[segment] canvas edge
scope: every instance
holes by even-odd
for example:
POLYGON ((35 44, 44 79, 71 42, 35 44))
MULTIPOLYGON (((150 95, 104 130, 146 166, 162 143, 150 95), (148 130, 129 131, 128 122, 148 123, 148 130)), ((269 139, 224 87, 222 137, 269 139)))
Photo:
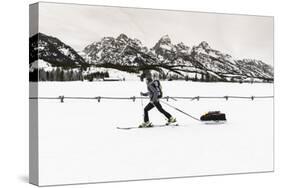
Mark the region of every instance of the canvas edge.
MULTIPOLYGON (((39 185, 39 149, 38 128, 38 101, 36 100, 29 100, 29 183, 35 185, 39 185)), ((29 5, 29 36, 31 36, 39 32, 39 3, 36 3, 34 4, 29 5)), ((38 82, 32 82, 34 83, 29 82, 29 97, 37 97, 38 95, 38 82)))

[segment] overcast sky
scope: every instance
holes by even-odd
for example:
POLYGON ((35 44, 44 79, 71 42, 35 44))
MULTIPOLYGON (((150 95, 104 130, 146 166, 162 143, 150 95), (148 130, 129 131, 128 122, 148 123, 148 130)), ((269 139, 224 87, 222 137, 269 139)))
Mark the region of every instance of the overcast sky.
POLYGON ((207 41, 212 48, 228 53, 238 59, 247 58, 259 59, 269 64, 273 64, 273 17, 217 14, 187 12, 185 11, 174 11, 130 8, 108 7, 67 4, 45 3, 40 3, 39 10, 39 32, 56 37, 76 50, 80 51, 89 44, 95 41, 99 41, 102 37, 109 36, 117 37, 121 32, 132 38, 136 38, 142 41, 144 45, 150 48, 164 35, 168 34, 174 44, 182 42, 191 47, 198 44, 202 41, 207 41))

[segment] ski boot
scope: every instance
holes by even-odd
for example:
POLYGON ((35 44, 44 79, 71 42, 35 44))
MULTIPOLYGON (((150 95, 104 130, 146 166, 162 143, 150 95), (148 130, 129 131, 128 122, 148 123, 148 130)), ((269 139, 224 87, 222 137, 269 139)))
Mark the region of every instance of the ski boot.
POLYGON ((148 121, 149 122, 143 122, 140 126, 139 124, 139 128, 146 128, 153 127, 152 123, 148 121))
POLYGON ((167 122, 166 125, 168 126, 169 125, 173 125, 177 126, 179 124, 176 124, 177 120, 176 122, 176 118, 172 117, 170 117, 167 122))

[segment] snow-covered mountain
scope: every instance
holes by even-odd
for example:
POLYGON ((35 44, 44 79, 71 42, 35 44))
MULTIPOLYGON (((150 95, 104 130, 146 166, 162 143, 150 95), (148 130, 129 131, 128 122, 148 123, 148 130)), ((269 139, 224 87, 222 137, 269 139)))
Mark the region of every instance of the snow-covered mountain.
POLYGON ((37 67, 38 69, 42 68, 39 66, 43 63, 37 63, 40 61, 45 61, 44 65, 48 64, 48 66, 55 67, 59 67, 67 69, 72 68, 78 68, 86 65, 85 60, 79 55, 77 53, 73 48, 67 45, 58 39, 54 37, 50 36, 48 36, 42 33, 38 33, 30 38, 30 57, 29 61, 30 67, 37 67))
POLYGON ((101 41, 95 42, 87 46, 83 51, 86 55, 88 63, 104 67, 115 68, 124 71, 133 72, 137 73, 144 70, 154 70, 165 78, 174 77, 178 78, 195 77, 203 81, 240 81, 248 78, 264 80, 273 80, 273 68, 269 65, 259 60, 241 59, 235 59, 230 55, 211 48, 207 42, 203 41, 197 46, 189 47, 183 43, 173 44, 169 36, 165 35, 150 49, 142 45, 140 41, 136 39, 131 39, 124 34, 122 34, 116 38, 110 37, 104 37, 101 41))
MULTIPOLYGON (((116 77, 118 70, 121 75, 128 75, 120 73, 130 73, 131 77, 134 73, 136 80, 140 74, 150 71, 154 77, 162 79, 186 79, 205 81, 273 81, 273 67, 259 60, 251 59, 236 59, 230 55, 214 49, 205 41, 196 46, 191 47, 183 43, 173 44, 169 36, 165 35, 158 40, 154 46, 150 49, 142 44, 140 40, 131 38, 124 34, 121 34, 117 37, 105 37, 88 45, 82 51, 77 52, 72 48, 58 39, 41 33, 38 33, 30 38, 30 72, 37 68, 49 72, 58 68, 62 71, 71 71, 80 72, 78 78, 85 76, 87 77, 95 75, 98 77, 105 75, 111 77, 111 73, 116 77)), ((69 76, 73 73, 67 73, 69 76)), ((123 76, 122 79, 127 79, 123 76)))
POLYGON ((273 79, 274 75, 274 72, 273 67, 259 60, 251 59, 244 59, 236 61, 238 66, 243 72, 245 74, 250 77, 266 78, 273 79))
POLYGON ((207 42, 204 41, 199 44, 200 45, 192 47, 191 58, 193 61, 201 66, 203 70, 210 73, 214 76, 220 80, 221 79, 237 78, 241 77, 245 79, 247 78, 268 79, 273 79, 273 68, 267 64, 261 61, 252 59, 243 59, 241 60, 233 58, 231 55, 223 53, 217 50, 212 49, 207 42))
POLYGON ((89 64, 93 64, 97 66, 100 66, 119 69, 125 71, 134 72, 138 72, 136 68, 141 65, 142 61, 145 64, 149 64, 149 59, 145 58, 144 54, 148 53, 149 52, 148 48, 143 46, 140 40, 136 39, 132 39, 128 37, 124 34, 120 34, 117 38, 109 37, 105 37, 100 40, 102 41, 95 42, 85 47, 83 51, 85 55, 85 59, 89 64), (142 56, 137 54, 143 54, 142 56))

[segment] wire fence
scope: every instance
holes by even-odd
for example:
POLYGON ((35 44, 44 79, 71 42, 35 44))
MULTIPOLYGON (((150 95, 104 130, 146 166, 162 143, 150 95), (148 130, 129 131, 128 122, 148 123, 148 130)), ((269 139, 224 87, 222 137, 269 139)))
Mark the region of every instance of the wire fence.
MULTIPOLYGON (((149 97, 139 97, 135 96, 129 97, 122 97, 104 96, 86 97, 68 96, 60 95, 62 96, 54 97, 29 97, 29 99, 36 100, 58 100, 63 103, 65 99, 66 101, 67 99, 74 100, 96 100, 99 102, 101 102, 101 100, 132 100, 134 103, 136 100, 149 99, 149 97)), ((178 96, 165 96, 160 99, 162 99, 167 101, 172 100, 176 101, 179 100, 191 100, 191 101, 195 100, 199 101, 201 99, 222 99, 226 100, 233 99, 244 99, 248 100, 261 99, 272 99, 275 97, 273 96, 182 96, 184 97, 178 96)))

